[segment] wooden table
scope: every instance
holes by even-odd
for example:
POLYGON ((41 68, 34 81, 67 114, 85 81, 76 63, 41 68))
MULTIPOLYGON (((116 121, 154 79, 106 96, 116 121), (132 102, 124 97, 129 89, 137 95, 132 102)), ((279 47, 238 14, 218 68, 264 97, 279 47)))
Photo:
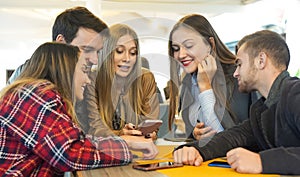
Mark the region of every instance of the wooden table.
MULTIPOLYGON (((156 171, 151 171, 145 172, 140 170, 136 170, 132 168, 132 164, 130 164, 126 166, 122 166, 110 167, 96 169, 83 171, 77 171, 76 174, 79 177, 129 177, 167 177, 167 175, 165 175, 156 171)), ((160 145, 158 146, 159 150, 159 153, 157 157, 157 161, 161 161, 163 159, 170 157, 170 151, 171 153, 176 145, 160 145)), ((141 162, 145 160, 134 159, 134 162, 137 161, 141 162)), ((141 154, 137 152, 133 153, 139 156, 141 155, 141 154)))
MULTIPOLYGON (((131 164, 124 166, 109 167, 83 171, 77 171, 76 174, 79 177, 283 177, 285 176, 274 174, 244 174, 238 173, 230 168, 210 167, 207 164, 212 161, 207 161, 202 163, 202 165, 198 167, 186 165, 183 167, 153 171, 146 171, 148 172, 133 169, 131 164)), ((170 159, 171 153, 177 145, 171 144, 173 145, 158 145, 159 153, 157 157, 157 161, 161 161, 164 159, 170 159)), ((144 163, 144 160, 134 159, 134 162, 137 161, 144 163)))
POLYGON ((78 171, 77 174, 78 177, 167 177, 167 175, 165 175, 156 171, 143 172, 143 171, 133 169, 132 166, 132 164, 125 166, 112 167, 96 169, 92 170, 82 171, 78 171))

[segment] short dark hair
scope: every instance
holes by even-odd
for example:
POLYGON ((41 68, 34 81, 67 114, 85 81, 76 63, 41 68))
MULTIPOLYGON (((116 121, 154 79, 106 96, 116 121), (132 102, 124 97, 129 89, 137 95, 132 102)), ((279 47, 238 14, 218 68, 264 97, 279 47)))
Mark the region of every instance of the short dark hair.
POLYGON ((287 70, 290 60, 290 52, 287 44, 284 38, 279 34, 275 32, 267 30, 261 30, 249 35, 244 37, 245 38, 241 39, 246 41, 241 45, 245 45, 244 49, 248 54, 250 58, 254 58, 258 56, 259 52, 265 52, 272 60, 272 62, 275 67, 287 70))
POLYGON ((76 34, 78 31, 80 27, 91 29, 99 33, 103 31, 108 28, 107 24, 106 24, 86 8, 78 6, 79 7, 75 7, 67 9, 57 16, 54 23, 52 30, 52 40, 55 41, 58 35, 61 34, 64 36, 66 43, 71 43, 76 36, 76 34))

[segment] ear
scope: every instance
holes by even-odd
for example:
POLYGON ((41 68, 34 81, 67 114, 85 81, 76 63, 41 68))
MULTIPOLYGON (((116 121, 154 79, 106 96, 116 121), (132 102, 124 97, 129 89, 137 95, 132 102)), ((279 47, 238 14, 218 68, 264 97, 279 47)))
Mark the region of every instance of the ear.
POLYGON ((212 50, 215 50, 215 42, 214 37, 209 37, 209 40, 212 50))
POLYGON ((66 43, 64 36, 62 34, 58 34, 55 41, 58 42, 62 43, 66 43))
POLYGON ((264 69, 266 67, 267 61, 267 56, 265 52, 260 52, 257 58, 257 65, 259 69, 264 69))

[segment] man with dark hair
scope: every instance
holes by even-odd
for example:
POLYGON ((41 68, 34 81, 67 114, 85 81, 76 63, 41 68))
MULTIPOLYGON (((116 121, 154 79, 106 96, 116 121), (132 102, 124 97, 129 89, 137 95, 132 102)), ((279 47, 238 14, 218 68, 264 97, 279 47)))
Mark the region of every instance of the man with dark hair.
POLYGON ((189 144, 182 145, 177 148, 174 153, 174 161, 186 164, 198 166, 204 161, 218 157, 227 156, 227 161, 231 166, 231 168, 241 173, 261 173, 284 174, 300 174, 300 111, 299 107, 300 97, 300 80, 295 77, 290 77, 287 71, 290 59, 290 53, 287 45, 284 39, 278 34, 274 32, 263 30, 244 37, 241 45, 238 50, 236 63, 237 67, 234 73, 234 77, 238 80, 239 88, 240 92, 246 92, 257 91, 263 96, 252 105, 250 111, 250 118, 239 125, 226 130, 217 134, 208 142, 203 140, 189 144))
MULTIPOLYGON (((103 38, 108 34, 108 30, 105 30, 109 27, 105 23, 88 10, 87 8, 83 7, 75 7, 73 8, 67 9, 57 16, 53 25, 52 32, 52 39, 53 41, 65 43, 79 47, 81 51, 81 57, 85 58, 90 66, 98 63, 98 52, 102 49, 103 43, 103 38)), ((28 60, 25 63, 18 67, 9 79, 8 84, 14 81, 19 75, 22 71, 24 66, 28 60)))

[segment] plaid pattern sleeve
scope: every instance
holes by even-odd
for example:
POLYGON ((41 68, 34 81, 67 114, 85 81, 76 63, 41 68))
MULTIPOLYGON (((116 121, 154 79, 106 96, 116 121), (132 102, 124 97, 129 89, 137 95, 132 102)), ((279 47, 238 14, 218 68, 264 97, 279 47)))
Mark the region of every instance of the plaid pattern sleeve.
POLYGON ((91 138, 86 138, 82 135, 82 131, 74 124, 66 111, 66 106, 58 93, 53 90, 41 91, 46 84, 45 83, 36 87, 28 86, 21 88, 17 94, 7 94, 0 102, 0 176, 6 175, 41 176, 60 176, 62 172, 95 168, 128 164, 132 161, 132 156, 125 141, 118 137, 97 138, 97 147, 91 138))

